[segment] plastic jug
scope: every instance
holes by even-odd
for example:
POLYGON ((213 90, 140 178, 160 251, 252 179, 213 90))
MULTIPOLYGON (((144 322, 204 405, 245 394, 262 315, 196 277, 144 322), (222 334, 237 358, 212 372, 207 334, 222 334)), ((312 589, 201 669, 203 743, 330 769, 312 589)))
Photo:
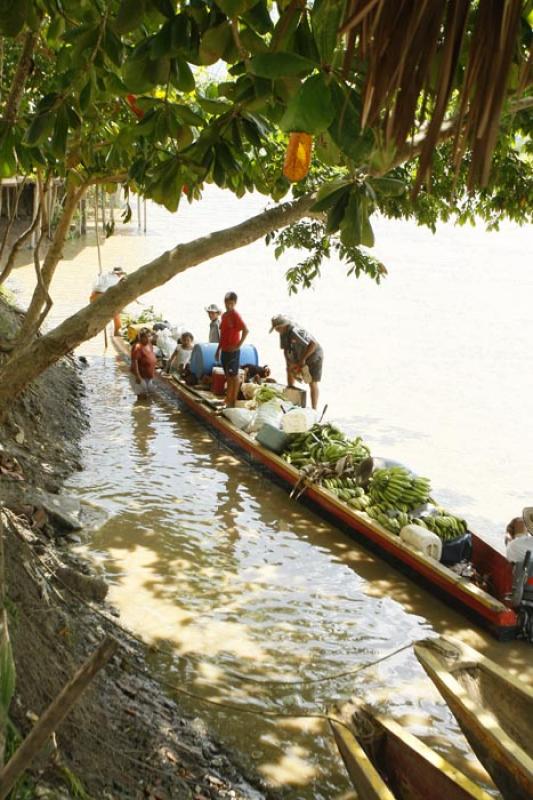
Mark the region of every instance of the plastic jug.
POLYGON ((413 523, 402 528, 400 532, 400 539, 405 543, 429 557, 439 561, 442 553, 442 540, 434 533, 428 530, 424 527, 413 523))
POLYGON ((281 423, 281 427, 284 432, 288 434, 293 433, 300 433, 308 431, 316 421, 316 413, 313 409, 301 408, 295 408, 287 412, 283 417, 281 423))

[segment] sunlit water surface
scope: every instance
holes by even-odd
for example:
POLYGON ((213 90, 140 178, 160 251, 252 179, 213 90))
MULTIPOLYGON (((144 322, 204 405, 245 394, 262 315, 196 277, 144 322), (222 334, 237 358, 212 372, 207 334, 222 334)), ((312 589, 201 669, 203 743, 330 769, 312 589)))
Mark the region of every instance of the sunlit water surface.
MULTIPOLYGON (((69 488, 105 511, 105 523, 90 537, 89 548, 112 582, 111 598, 120 608, 123 622, 165 652, 154 657, 154 667, 170 682, 209 699, 254 710, 314 714, 355 692, 403 721, 476 774, 477 769, 453 721, 408 649, 354 676, 333 681, 326 677, 358 668, 415 639, 446 631, 461 636, 530 681, 531 650, 520 644, 496 645, 462 618, 297 503, 229 453, 184 412, 162 401, 136 403, 113 355, 102 358, 103 336, 83 347, 91 362, 85 373, 92 424, 84 446, 85 471, 71 479, 69 488), (287 687, 277 681, 320 681, 287 687)), ((397 458, 432 478, 436 495, 498 545, 505 522, 532 498, 530 401, 532 395, 531 232, 509 226, 500 234, 444 226, 436 237, 411 225, 378 222, 376 252, 390 270, 384 286, 346 278, 342 266, 331 262, 314 290, 289 299, 282 275, 298 254, 277 261, 261 242, 189 271, 142 299, 193 330, 199 341, 208 333, 204 305, 219 301, 229 287, 239 292, 239 306, 263 359, 281 373, 281 358, 274 335, 268 337, 269 317, 279 311, 289 312, 314 332, 327 350, 322 399, 329 404, 329 417, 351 433, 363 434, 375 453, 397 458)), ((268 719, 187 700, 188 710, 209 720, 223 743, 293 798, 340 798, 349 788, 324 723, 311 719, 268 719)), ((149 206, 147 236, 129 226, 107 241, 103 250, 106 269, 120 263, 129 271, 176 243, 241 220, 263 206, 263 197, 239 202, 213 191, 203 203, 185 207, 175 217, 149 206)), ((53 320, 62 319, 85 302, 97 267, 93 237, 82 250, 76 241, 67 247, 55 281, 53 320)), ((15 273, 15 284, 26 296, 34 267, 24 262, 15 273)))

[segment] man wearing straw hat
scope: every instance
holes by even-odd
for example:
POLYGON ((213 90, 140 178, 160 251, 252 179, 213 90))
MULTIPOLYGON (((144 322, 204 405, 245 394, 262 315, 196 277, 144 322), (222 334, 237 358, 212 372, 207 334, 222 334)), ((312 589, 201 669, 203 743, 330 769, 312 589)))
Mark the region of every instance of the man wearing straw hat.
POLYGON ((516 517, 507 525, 505 540, 507 548, 506 553, 507 560, 513 563, 522 563, 527 552, 530 551, 533 559, 533 507, 526 507, 523 511, 522 517, 516 517))

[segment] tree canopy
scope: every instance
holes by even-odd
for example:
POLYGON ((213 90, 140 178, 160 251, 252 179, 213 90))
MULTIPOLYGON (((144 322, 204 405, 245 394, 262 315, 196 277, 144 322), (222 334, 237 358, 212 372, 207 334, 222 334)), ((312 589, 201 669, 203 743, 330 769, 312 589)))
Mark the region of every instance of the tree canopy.
MULTIPOLYGON (((435 0, 422 4, 396 0, 187 0, 0 0, 0 178, 21 175, 36 177, 42 202, 52 179, 61 178, 66 188, 62 215, 42 265, 36 260, 37 285, 20 341, 30 345, 51 302, 48 290, 75 207, 89 186, 97 184, 109 189, 119 184, 175 211, 181 201, 199 201, 204 184, 213 183, 240 196, 255 190, 274 201, 291 200, 277 215, 266 216, 252 226, 255 238, 268 234, 279 250, 297 244, 310 254, 287 275, 292 288, 309 285, 325 257, 336 247, 355 275, 365 272, 378 281, 386 270, 368 253, 374 242, 371 219, 376 211, 391 217, 412 217, 433 228, 438 219, 453 217, 462 223, 480 217, 493 228, 506 216, 522 223, 533 209, 531 55, 533 7, 532 0, 435 0), (297 157, 314 142, 309 172, 295 184, 283 173, 291 134, 297 157)), ((109 293, 116 310, 129 301, 133 283, 109 293)), ((91 310, 94 325, 104 325, 106 303, 91 310)), ((134 284, 139 294, 156 280, 151 273, 150 281, 134 284)), ((95 333, 92 323, 76 336, 95 333)), ((251 241, 248 234, 234 246, 251 241)))

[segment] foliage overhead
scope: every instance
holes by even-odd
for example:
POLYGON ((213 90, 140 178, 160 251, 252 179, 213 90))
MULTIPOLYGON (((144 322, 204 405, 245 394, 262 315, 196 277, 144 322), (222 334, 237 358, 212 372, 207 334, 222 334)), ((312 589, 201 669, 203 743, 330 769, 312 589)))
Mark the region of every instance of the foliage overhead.
MULTIPOLYGON (((351 0, 258 0, 35 0, 0 0, 0 34, 3 38, 0 111, 0 178, 29 173, 65 178, 69 185, 123 184, 175 212, 182 198, 199 199, 204 183, 213 183, 240 196, 256 190, 278 202, 292 188, 282 171, 288 132, 303 131, 315 137, 313 165, 307 179, 292 187, 295 196, 318 188, 314 224, 307 226, 314 249, 311 264, 289 277, 293 286, 306 284, 321 262, 318 256, 338 247, 358 275, 361 269, 377 279, 384 271, 365 251, 375 243, 370 218, 377 211, 390 216, 411 216, 430 226, 452 214, 463 222, 480 213, 493 228, 504 214, 521 221, 532 208, 531 167, 531 129, 526 63, 532 40, 533 1, 521 2, 507 45, 508 75, 502 96, 520 91, 524 110, 503 116, 491 174, 484 188, 466 191, 475 156, 460 138, 463 157, 457 168, 452 163, 457 141, 434 148, 437 137, 431 120, 481 112, 474 99, 463 109, 461 89, 468 78, 472 46, 480 58, 479 31, 491 0, 440 0, 441 26, 435 34, 433 51, 427 52, 424 77, 410 101, 414 110, 409 123, 402 117, 402 137, 396 123, 405 85, 397 80, 400 58, 404 79, 408 49, 401 49, 401 31, 384 60, 377 62, 364 21, 374 3, 351 0), (429 164, 427 149, 411 148, 414 133, 431 129, 433 166, 415 199, 408 191, 417 184, 419 152, 429 164), (443 61, 449 56, 449 25, 454 6, 461 6, 460 36, 457 27, 446 98, 439 83, 443 61), (369 105, 369 89, 379 64, 389 83, 380 89, 383 101, 369 105), (24 73, 19 56, 30 39, 33 43, 31 67, 24 73)), ((303 230, 286 233, 278 247, 297 243, 303 230)), ((384 32, 408 5, 398 2, 384 32)))

